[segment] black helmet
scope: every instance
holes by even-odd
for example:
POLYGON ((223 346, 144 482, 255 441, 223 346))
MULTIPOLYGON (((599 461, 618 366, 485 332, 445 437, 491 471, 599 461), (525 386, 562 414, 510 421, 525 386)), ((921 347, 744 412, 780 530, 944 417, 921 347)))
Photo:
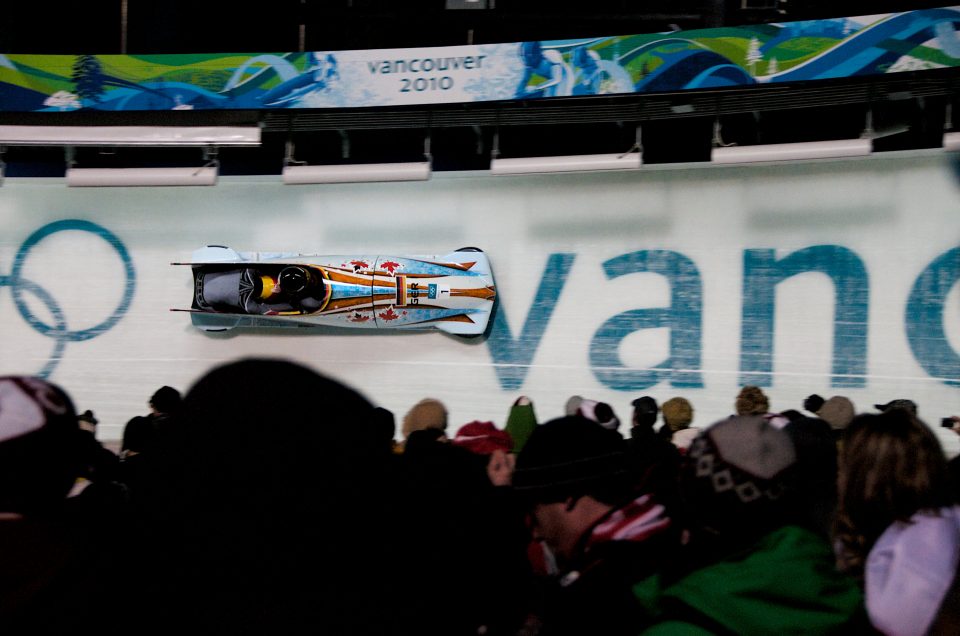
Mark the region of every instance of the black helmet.
POLYGON ((308 288, 311 279, 309 273, 304 267, 298 266, 289 266, 281 270, 278 281, 281 290, 286 293, 296 294, 302 292, 308 288))

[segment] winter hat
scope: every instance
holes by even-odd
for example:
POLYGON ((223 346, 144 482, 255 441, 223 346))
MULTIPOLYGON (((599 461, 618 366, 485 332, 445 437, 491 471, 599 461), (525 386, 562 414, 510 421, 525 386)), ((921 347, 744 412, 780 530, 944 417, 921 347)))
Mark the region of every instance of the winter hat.
POLYGON ((753 386, 744 386, 739 393, 736 399, 735 406, 737 415, 745 416, 748 415, 760 415, 769 412, 769 402, 767 397, 759 387, 753 386))
POLYGON ((431 428, 445 430, 447 426, 447 411, 443 403, 436 399, 426 398, 414 405, 403 418, 402 431, 404 438, 408 437, 413 431, 431 428))
POLYGON ((634 408, 634 425, 639 426, 647 426, 652 428, 656 421, 659 410, 656 400, 650 396, 643 396, 632 401, 631 404, 634 408))
POLYGON ((682 397, 676 397, 664 402, 661 408, 665 424, 671 431, 676 432, 687 428, 693 420, 693 408, 689 401, 682 397))
POLYGON ((884 404, 875 404, 874 407, 882 412, 888 411, 892 409, 902 409, 907 411, 915 417, 918 415, 917 405, 912 401, 908 399, 896 399, 884 404))
POLYGON ((574 395, 569 398, 565 404, 564 411, 565 415, 572 416, 577 414, 581 404, 583 400, 582 396, 578 395, 574 395))
POLYGON ((461 427, 450 443, 462 447, 476 454, 483 455, 490 455, 496 450, 501 450, 509 453, 513 447, 513 440, 508 432, 496 428, 492 422, 486 422, 474 421, 461 427))
POLYGON ((758 531, 776 526, 783 515, 785 496, 792 488, 793 472, 798 457, 789 434, 771 425, 765 418, 758 416, 739 416, 722 420, 701 433, 690 445, 681 479, 684 498, 691 512, 706 526, 717 532, 733 530, 754 532, 747 526, 754 525, 758 531))
POLYGON ((823 397, 817 394, 812 394, 806 398, 803 403, 803 408, 812 413, 816 414, 823 405, 825 401, 823 397))
POLYGON ((851 401, 847 398, 843 396, 833 396, 824 402, 816 414, 825 421, 835 430, 841 430, 846 428, 852 420, 855 415, 855 410, 851 401))
POLYGON ((74 407, 69 397, 58 387, 38 378, 15 376, 0 377, 0 512, 28 513, 51 508, 63 501, 81 468, 81 435, 74 407))
POLYGON ((98 421, 91 410, 87 410, 77 416, 79 427, 83 430, 90 432, 95 432, 98 421))
POLYGON ((510 410, 505 428, 512 438, 514 442, 513 453, 519 453, 537 425, 536 417, 533 405, 530 399, 525 396, 521 396, 514 403, 510 410))
POLYGON ((613 411, 609 404, 586 399, 581 401, 578 411, 578 414, 586 418, 599 424, 605 428, 616 431, 619 428, 620 422, 613 411))
POLYGON ((517 458, 513 479, 513 486, 515 490, 539 502, 561 501, 570 496, 589 493, 599 490, 609 492, 630 487, 626 483, 627 467, 626 443, 620 435, 580 416, 566 416, 538 426, 517 458))

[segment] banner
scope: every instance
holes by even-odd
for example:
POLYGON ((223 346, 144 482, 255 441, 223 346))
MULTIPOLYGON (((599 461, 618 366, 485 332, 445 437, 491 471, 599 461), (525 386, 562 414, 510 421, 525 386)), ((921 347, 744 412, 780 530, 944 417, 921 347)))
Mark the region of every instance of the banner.
MULTIPOLYGON (((400 416, 428 395, 448 404, 452 429, 477 418, 503 425, 510 405, 519 395, 531 396, 540 419, 558 417, 571 394, 609 402, 624 422, 629 421, 631 399, 647 394, 661 401, 683 395, 695 405, 694 425, 705 426, 733 412, 735 394, 745 383, 763 386, 774 410, 800 409, 806 395, 847 395, 862 412, 898 397, 917 401, 922 419, 933 426, 960 409, 960 188, 947 155, 921 153, 773 166, 688 168, 588 174, 499 177, 469 173, 438 174, 429 182, 285 186, 275 177, 225 178, 211 189, 129 188, 65 188, 62 179, 6 179, 0 201, 0 373, 42 374, 67 388, 81 409, 93 409, 101 420, 101 436, 117 439, 126 420, 146 411, 149 395, 164 383, 185 390, 213 365, 249 355, 292 359, 344 381, 400 416), (192 326, 189 314, 169 310, 190 307, 194 292, 190 267, 173 266, 207 244, 247 251, 276 251, 337 255, 444 255, 468 245, 484 249, 495 277, 498 304, 488 338, 466 338, 438 332, 249 328, 209 334, 192 326)), ((938 429, 950 452, 960 451, 960 437, 938 429)), ((253 409, 273 391, 264 386, 264 396, 250 396, 253 409)))
POLYGON ((90 109, 113 111, 143 111, 208 109, 353 108, 518 100, 609 94, 652 93, 871 76, 910 71, 957 67, 960 63, 960 44, 956 32, 960 8, 949 7, 880 15, 571 40, 424 48, 293 53, 140 55, 0 55, 0 111, 51 112, 90 109))

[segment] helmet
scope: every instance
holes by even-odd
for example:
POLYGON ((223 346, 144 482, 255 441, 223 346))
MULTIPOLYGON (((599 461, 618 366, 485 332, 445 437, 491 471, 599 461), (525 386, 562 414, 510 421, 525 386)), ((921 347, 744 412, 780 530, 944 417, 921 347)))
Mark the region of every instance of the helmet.
POLYGON ((274 290, 277 282, 272 276, 260 274, 258 276, 260 284, 255 286, 255 292, 258 297, 258 300, 267 300, 276 294, 274 290))
POLYGON ((279 278, 279 285, 282 292, 290 294, 297 294, 303 292, 309 287, 311 280, 310 274, 306 268, 299 266, 289 266, 280 271, 279 278))

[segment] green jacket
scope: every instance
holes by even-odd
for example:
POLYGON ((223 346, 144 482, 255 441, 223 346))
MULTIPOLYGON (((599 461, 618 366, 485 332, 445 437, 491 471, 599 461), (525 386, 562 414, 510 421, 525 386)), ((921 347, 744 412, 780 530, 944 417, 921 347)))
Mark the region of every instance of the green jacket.
POLYGON ((816 534, 797 526, 785 526, 765 536, 748 552, 743 552, 695 571, 664 587, 659 574, 634 585, 634 594, 652 618, 653 626, 642 633, 654 635, 677 634, 826 634, 855 631, 864 618, 862 593, 853 579, 836 571, 832 552, 826 542, 816 534))

